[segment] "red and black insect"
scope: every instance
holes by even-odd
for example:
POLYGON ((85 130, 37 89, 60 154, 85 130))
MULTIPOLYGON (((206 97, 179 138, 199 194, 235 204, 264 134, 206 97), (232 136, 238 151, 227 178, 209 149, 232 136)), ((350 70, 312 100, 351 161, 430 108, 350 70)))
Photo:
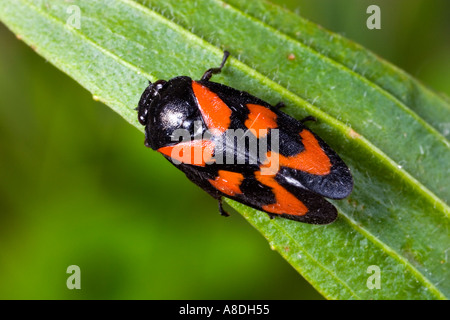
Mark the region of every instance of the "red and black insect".
POLYGON ((220 73, 230 53, 225 51, 221 65, 217 68, 208 69, 198 82, 186 76, 176 77, 168 81, 162 80, 150 83, 142 95, 137 109, 139 122, 145 126, 145 145, 160 152, 192 181, 219 201, 219 208, 222 215, 229 215, 222 209, 222 197, 228 197, 249 206, 266 212, 271 217, 280 217, 313 224, 328 224, 337 218, 337 209, 323 198, 343 199, 351 193, 353 186, 353 180, 349 169, 336 153, 323 141, 303 124, 315 119, 311 116, 299 121, 278 110, 284 103, 274 106, 245 92, 217 83, 209 81, 213 74, 220 73), (236 138, 227 133, 241 129, 249 143, 239 144, 236 138), (251 152, 249 138, 258 143, 258 153, 251 152), (180 140, 179 130, 186 132, 189 139, 180 140), (217 156, 221 151, 226 157, 229 161, 219 161, 217 156), (275 136, 278 136, 278 146, 274 149, 275 136), (199 153, 202 157, 194 159, 199 153))

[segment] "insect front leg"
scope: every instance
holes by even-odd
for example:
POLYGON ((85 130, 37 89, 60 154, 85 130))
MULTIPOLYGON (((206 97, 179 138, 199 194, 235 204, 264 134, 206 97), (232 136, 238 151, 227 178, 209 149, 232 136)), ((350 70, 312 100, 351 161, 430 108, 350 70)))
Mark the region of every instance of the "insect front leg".
POLYGON ((217 74, 220 73, 225 64, 225 63, 229 56, 229 52, 228 51, 224 51, 223 59, 220 66, 217 68, 211 68, 206 71, 203 75, 201 79, 202 80, 204 80, 209 81, 213 74, 217 74))

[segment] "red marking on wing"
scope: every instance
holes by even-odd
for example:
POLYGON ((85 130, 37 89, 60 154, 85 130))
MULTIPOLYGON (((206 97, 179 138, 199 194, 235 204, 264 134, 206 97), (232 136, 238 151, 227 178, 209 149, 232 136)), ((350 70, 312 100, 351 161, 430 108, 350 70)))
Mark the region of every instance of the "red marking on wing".
POLYGON ((279 184, 275 179, 275 175, 262 175, 260 171, 255 172, 255 177, 258 181, 267 186, 271 188, 275 196, 276 201, 275 203, 262 206, 262 209, 268 212, 278 214, 283 214, 297 215, 301 216, 306 214, 308 212, 308 208, 298 199, 279 184))
POLYGON ((242 193, 240 189, 241 184, 244 179, 243 175, 239 173, 221 170, 218 170, 218 177, 214 180, 210 179, 209 182, 218 190, 230 196, 235 196, 233 195, 242 193))
POLYGON ((212 141, 208 140, 193 140, 186 142, 181 142, 175 145, 163 147, 158 149, 159 152, 173 159, 185 164, 189 164, 199 166, 204 166, 209 163, 215 160, 213 158, 215 145, 212 141))
POLYGON ((214 131, 217 130, 219 134, 223 133, 229 128, 231 120, 230 118, 232 113, 231 109, 213 92, 204 86, 195 81, 192 81, 192 85, 193 91, 198 103, 200 111, 207 126, 210 131, 214 134, 214 131))
POLYGON ((277 115, 272 111, 270 109, 260 105, 252 104, 248 104, 246 105, 250 112, 248 118, 245 122, 245 126, 258 138, 266 136, 269 129, 277 128, 277 115))
POLYGON ((325 175, 329 174, 332 166, 329 158, 319 144, 317 140, 311 132, 307 130, 302 130, 300 134, 305 150, 296 155, 287 157, 280 154, 272 153, 271 151, 267 152, 267 159, 270 159, 261 167, 266 168, 271 166, 271 158, 278 160, 280 166, 287 167, 317 175, 325 175))

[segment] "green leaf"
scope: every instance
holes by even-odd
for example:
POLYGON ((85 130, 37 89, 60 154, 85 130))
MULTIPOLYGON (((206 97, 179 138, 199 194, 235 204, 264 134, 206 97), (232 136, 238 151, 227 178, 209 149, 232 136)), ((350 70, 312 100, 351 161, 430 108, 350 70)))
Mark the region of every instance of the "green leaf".
POLYGON ((147 82, 183 75, 199 78, 206 69, 220 62, 223 48, 233 53, 222 74, 215 76, 214 80, 251 93, 274 104, 283 100, 287 105, 285 112, 299 118, 309 115, 317 117, 319 122, 310 126, 339 153, 352 170, 355 182, 354 192, 347 200, 333 201, 339 210, 339 219, 329 226, 315 226, 282 219, 269 219, 267 215, 232 201, 227 201, 262 233, 276 250, 328 299, 447 299, 450 295, 450 288, 447 252, 449 245, 449 208, 446 203, 450 196, 449 180, 450 146, 447 139, 450 108, 447 102, 400 70, 346 39, 322 29, 292 13, 265 2, 231 0, 227 2, 211 0, 201 2, 168 0, 101 0, 85 1, 3 0, 0 4, 0 19, 15 33, 45 58, 70 76, 141 131, 134 109, 147 82), (381 289, 369 289, 370 267, 374 265, 380 269, 381 289), (81 12, 80 30, 72 23, 76 12, 67 8, 77 5, 81 12))

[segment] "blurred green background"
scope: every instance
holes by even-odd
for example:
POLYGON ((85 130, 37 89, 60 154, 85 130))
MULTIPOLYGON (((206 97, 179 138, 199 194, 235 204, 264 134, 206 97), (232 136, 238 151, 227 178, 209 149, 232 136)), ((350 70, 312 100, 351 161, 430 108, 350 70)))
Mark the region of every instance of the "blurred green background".
MULTIPOLYGON (((162 157, 143 146, 143 135, 106 106, 92 100, 92 95, 35 53, 0 24, 0 298, 7 299, 321 299, 320 295, 277 253, 271 250, 266 240, 237 213, 226 219, 219 215, 216 202, 188 180, 162 157), (81 290, 68 290, 66 286, 66 268, 73 263, 81 268, 81 290)), ((450 19, 450 3, 446 0, 399 0, 395 1, 335 0, 316 0, 292 1, 284 0, 276 2, 333 31, 344 35, 365 46, 408 72, 439 92, 450 93, 450 19), (366 9, 371 3, 381 6, 382 30, 366 29, 366 9)))

